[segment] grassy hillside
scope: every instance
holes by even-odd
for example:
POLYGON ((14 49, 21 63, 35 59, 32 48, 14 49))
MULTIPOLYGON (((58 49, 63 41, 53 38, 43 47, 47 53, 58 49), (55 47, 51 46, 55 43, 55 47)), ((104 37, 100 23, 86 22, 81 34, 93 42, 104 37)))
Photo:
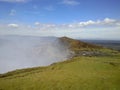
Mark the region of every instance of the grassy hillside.
MULTIPOLYGON (((89 46, 86 46, 89 48, 93 46, 93 49, 101 50, 101 52, 107 53, 110 55, 94 56, 96 55, 90 56, 76 56, 70 59, 63 62, 61 62, 55 63, 49 66, 43 67, 39 67, 26 69, 18 70, 4 74, 0 75, 0 90, 120 90, 120 53, 116 51, 97 46, 94 49, 94 45, 84 43, 89 46)), ((66 42, 65 41, 63 42, 69 44, 70 49, 73 48, 77 48, 77 49, 81 50, 83 48, 79 47, 79 49, 78 47, 80 44, 73 46, 75 45, 70 43, 79 43, 74 40, 71 39, 71 42, 67 43, 70 39, 66 42)), ((87 48, 84 46, 83 46, 83 47, 87 48)))
POLYGON ((72 56, 106 56, 110 55, 111 57, 112 53, 114 56, 116 53, 120 53, 118 51, 106 48, 105 47, 92 44, 80 41, 81 40, 77 40, 66 37, 62 37, 61 39, 60 37, 60 42, 64 44, 64 46, 68 47, 69 50, 73 52, 71 53, 75 55, 72 56))

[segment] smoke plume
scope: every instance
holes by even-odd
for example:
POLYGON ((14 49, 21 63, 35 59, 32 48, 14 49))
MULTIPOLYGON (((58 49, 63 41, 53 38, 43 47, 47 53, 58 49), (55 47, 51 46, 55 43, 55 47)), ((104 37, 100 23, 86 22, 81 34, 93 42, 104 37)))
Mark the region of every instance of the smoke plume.
POLYGON ((44 37, 26 36, 0 36, 0 73, 4 73, 12 70, 24 68, 39 66, 44 66, 52 64, 52 63, 67 59, 69 53, 68 49, 63 46, 59 41, 58 38, 54 37, 44 37))

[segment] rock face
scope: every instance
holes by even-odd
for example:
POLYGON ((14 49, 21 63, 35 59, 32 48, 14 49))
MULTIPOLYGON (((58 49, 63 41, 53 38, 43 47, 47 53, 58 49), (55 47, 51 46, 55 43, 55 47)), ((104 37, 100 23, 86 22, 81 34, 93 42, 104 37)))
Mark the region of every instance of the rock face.
POLYGON ((60 40, 60 42, 64 44, 64 46, 68 48, 71 52, 70 52, 72 57, 75 56, 102 56, 106 54, 100 50, 105 48, 104 47, 92 44, 88 43, 78 40, 73 39, 66 37, 62 37, 58 39, 60 40))

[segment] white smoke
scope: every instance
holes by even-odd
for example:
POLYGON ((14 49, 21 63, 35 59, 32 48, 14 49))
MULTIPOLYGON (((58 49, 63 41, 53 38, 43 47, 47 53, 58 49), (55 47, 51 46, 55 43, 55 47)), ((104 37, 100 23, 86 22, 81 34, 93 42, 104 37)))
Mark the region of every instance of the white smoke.
POLYGON ((24 68, 38 66, 44 66, 52 64, 52 63, 67 59, 68 55, 69 55, 69 51, 59 42, 58 38, 52 37, 44 37, 20 36, 0 36, 0 73, 4 73, 12 70, 24 68))

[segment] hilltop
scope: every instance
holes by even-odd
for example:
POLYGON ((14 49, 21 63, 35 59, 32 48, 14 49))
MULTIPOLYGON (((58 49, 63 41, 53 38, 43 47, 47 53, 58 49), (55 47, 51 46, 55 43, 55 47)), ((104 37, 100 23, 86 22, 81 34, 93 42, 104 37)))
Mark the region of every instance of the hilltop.
POLYGON ((38 67, 25 69, 17 70, 3 74, 0 75, 0 90, 119 90, 120 88, 120 53, 117 51, 106 48, 92 44, 87 43, 77 40, 66 37, 61 37, 63 38, 59 38, 60 42, 61 43, 68 48, 71 52, 72 57, 69 59, 61 62, 55 63, 51 65, 44 67, 38 67), (91 54, 86 54, 89 52, 91 54), (94 51, 94 55, 93 53, 94 51))
POLYGON ((103 46, 96 45, 89 43, 84 42, 79 40, 77 40, 70 38, 66 37, 62 37, 58 39, 60 40, 59 41, 71 51, 71 55, 74 56, 102 56, 111 55, 111 52, 113 54, 118 52, 118 51, 103 47, 103 46))

